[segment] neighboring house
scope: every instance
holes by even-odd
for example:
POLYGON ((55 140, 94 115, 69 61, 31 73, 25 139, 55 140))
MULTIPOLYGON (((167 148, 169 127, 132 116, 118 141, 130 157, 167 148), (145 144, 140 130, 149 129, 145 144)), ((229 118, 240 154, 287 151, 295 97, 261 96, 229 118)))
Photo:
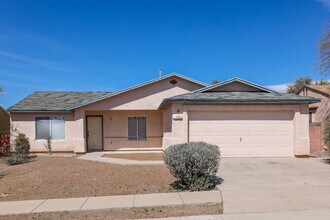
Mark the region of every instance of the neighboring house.
POLYGON ((282 156, 309 155, 308 105, 319 101, 318 99, 289 94, 281 94, 250 82, 237 78, 213 85, 208 85, 181 75, 174 73, 116 92, 35 92, 8 109, 11 114, 11 120, 18 130, 26 134, 30 139, 32 151, 46 151, 44 145, 47 138, 51 137, 53 141, 52 151, 72 151, 79 153, 96 150, 112 150, 128 148, 159 148, 166 149, 169 145, 193 141, 203 141, 216 144, 221 148, 222 156, 234 157, 282 156))
POLYGON ((326 117, 330 115, 330 85, 306 85, 296 94, 298 94, 302 96, 318 98, 322 101, 318 103, 313 103, 309 105, 309 116, 310 114, 309 121, 311 123, 322 123, 326 117))
POLYGON ((0 135, 5 134, 9 134, 10 132, 10 116, 8 112, 0 105, 0 135))

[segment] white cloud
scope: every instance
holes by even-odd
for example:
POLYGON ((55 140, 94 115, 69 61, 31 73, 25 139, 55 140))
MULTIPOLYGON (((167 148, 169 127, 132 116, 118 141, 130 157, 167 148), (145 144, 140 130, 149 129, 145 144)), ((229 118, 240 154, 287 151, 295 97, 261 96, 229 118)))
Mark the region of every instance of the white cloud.
POLYGON ((78 71, 68 67, 62 63, 54 61, 50 61, 37 59, 19 55, 2 51, 0 51, 0 56, 9 58, 22 61, 28 63, 36 65, 47 69, 63 72, 69 72, 73 73, 78 71))
POLYGON ((318 2, 322 4, 326 9, 330 10, 330 0, 315 0, 318 2))
POLYGON ((269 85, 265 86, 266 88, 277 91, 277 92, 281 92, 282 93, 286 92, 287 86, 289 84, 276 84, 274 85, 269 85))

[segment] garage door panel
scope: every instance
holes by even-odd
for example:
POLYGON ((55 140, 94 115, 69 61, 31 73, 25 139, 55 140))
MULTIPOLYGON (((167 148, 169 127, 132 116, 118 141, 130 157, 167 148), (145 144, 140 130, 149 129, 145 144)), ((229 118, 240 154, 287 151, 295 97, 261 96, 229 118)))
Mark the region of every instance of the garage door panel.
POLYGON ((222 152, 222 156, 228 157, 243 156, 251 157, 256 156, 293 156, 293 116, 292 112, 286 111, 279 112, 277 111, 261 111, 257 112, 241 111, 224 112, 224 111, 194 111, 189 113, 189 141, 203 141, 218 145, 222 152))

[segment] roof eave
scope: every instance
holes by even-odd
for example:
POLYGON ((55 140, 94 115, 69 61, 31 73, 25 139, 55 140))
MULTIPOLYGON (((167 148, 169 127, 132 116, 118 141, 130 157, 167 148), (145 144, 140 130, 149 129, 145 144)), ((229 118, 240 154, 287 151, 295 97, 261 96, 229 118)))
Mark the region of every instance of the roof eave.
POLYGON ((308 103, 308 104, 312 103, 316 103, 320 101, 320 99, 310 99, 300 100, 296 99, 296 100, 291 99, 275 100, 257 100, 253 99, 245 100, 222 100, 202 99, 197 100, 187 99, 165 99, 160 105, 158 109, 159 110, 164 109, 162 108, 166 106, 166 104, 175 103, 202 103, 200 104, 209 103, 213 103, 232 104, 249 103, 253 104, 254 103, 263 104, 261 103, 269 104, 273 104, 271 103, 278 104, 278 103, 285 104, 291 104, 289 103, 299 104, 308 103))
POLYGON ((74 111, 68 110, 6 110, 10 113, 71 113, 74 111))

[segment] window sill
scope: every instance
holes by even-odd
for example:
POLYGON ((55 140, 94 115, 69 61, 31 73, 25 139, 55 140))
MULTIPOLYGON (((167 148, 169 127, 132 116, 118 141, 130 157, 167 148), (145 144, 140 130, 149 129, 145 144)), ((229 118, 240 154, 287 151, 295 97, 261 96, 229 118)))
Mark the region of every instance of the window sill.
MULTIPOLYGON (((63 142, 67 140, 65 139, 58 139, 54 140, 51 140, 51 142, 63 142)), ((36 139, 33 141, 42 142, 47 141, 47 139, 36 139)))
POLYGON ((135 139, 126 139, 129 141, 147 141, 149 139, 137 139, 139 140, 135 139))

